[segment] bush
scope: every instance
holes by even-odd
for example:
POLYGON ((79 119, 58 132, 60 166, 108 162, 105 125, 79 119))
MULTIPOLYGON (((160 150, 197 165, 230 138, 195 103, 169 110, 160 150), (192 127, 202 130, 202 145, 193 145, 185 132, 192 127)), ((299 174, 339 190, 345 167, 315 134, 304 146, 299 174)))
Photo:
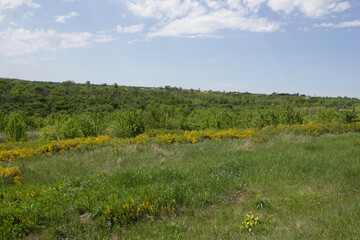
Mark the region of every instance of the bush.
POLYGON ((58 123, 54 125, 49 125, 41 129, 40 139, 47 140, 57 140, 61 139, 62 135, 61 131, 61 127, 58 123))
POLYGON ((342 111, 342 121, 345 123, 352 123, 357 121, 358 120, 357 118, 357 114, 354 108, 351 110, 346 110, 342 111))
POLYGON ((97 136, 96 125, 95 127, 95 122, 88 118, 88 117, 83 116, 79 118, 78 121, 79 128, 81 132, 84 137, 97 136))
POLYGON ((324 110, 319 112, 319 113, 315 115, 315 118, 316 122, 321 123, 326 123, 339 122, 341 118, 340 114, 336 109, 332 108, 328 108, 324 110))
POLYGON ((0 113, 0 132, 4 131, 6 126, 6 120, 5 115, 1 110, 0 113))
POLYGON ((144 125, 141 119, 141 113, 138 111, 132 110, 134 111, 129 111, 122 114, 116 117, 116 118, 111 129, 110 135, 114 137, 121 138, 127 138, 134 137, 144 132, 144 125))
POLYGON ((5 132, 9 141, 13 142, 26 141, 27 141, 28 138, 27 131, 28 128, 21 113, 11 113, 11 114, 7 116, 6 121, 7 123, 5 128, 5 132))
POLYGON ((83 135, 79 126, 78 120, 74 118, 70 118, 62 125, 61 130, 62 138, 65 139, 73 139, 79 137, 83 137, 83 135))

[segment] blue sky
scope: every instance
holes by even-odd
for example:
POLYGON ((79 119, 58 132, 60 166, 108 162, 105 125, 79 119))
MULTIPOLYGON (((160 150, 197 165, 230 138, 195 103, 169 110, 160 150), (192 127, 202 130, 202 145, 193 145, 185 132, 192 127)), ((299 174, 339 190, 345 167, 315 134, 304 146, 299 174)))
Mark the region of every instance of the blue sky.
POLYGON ((154 87, 168 85, 191 89, 269 93, 275 92, 298 93, 314 96, 337 96, 360 97, 360 1, 352 0, 159 0, 0 0, 0 77, 5 77, 44 81, 61 81, 72 80, 79 83, 85 82, 154 87))

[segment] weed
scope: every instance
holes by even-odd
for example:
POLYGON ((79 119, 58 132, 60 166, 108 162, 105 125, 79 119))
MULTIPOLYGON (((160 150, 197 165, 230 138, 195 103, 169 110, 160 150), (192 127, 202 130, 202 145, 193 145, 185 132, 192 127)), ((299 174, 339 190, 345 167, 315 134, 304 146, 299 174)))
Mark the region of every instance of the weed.
POLYGON ((272 208, 272 205, 269 199, 265 198, 260 195, 257 195, 256 198, 255 198, 253 203, 255 208, 259 210, 262 209, 268 209, 272 208))

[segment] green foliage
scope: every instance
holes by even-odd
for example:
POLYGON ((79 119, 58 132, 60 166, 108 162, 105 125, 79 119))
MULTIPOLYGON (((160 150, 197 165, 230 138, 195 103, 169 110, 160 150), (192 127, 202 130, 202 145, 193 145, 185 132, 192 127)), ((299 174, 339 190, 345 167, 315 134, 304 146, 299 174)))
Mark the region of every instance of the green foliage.
POLYGON ((144 126, 142 119, 141 112, 139 111, 134 110, 130 110, 130 111, 125 112, 117 116, 113 123, 113 125, 110 134, 111 135, 115 137, 121 138, 125 138, 134 137, 144 132, 145 131, 144 126))
POLYGON ((343 122, 348 123, 352 123, 358 121, 358 120, 357 114, 354 107, 352 110, 343 110, 342 113, 342 118, 343 122))
POLYGON ((103 118, 101 114, 93 114, 89 115, 82 115, 78 117, 70 117, 66 120, 56 120, 57 118, 50 119, 51 124, 41 129, 40 138, 45 140, 69 139, 79 137, 86 137, 97 136, 104 133, 104 129, 103 118))
MULTIPOLYGON (((39 82, 32 82, 9 79, 0 79, 0 110, 5 114, 18 110, 25 112, 29 116, 33 116, 37 118, 43 118, 58 113, 65 115, 78 115, 84 113, 100 112, 106 115, 116 111, 127 111, 131 109, 141 109, 155 118, 151 120, 151 128, 186 128, 189 124, 193 124, 200 128, 199 122, 190 123, 186 121, 175 123, 174 120, 181 116, 186 120, 193 111, 206 111, 211 108, 215 109, 218 114, 217 118, 210 115, 209 123, 212 127, 221 128, 227 128, 229 114, 231 118, 235 117, 238 121, 244 112, 255 112, 260 109, 263 116, 259 116, 259 126, 265 123, 277 124, 275 122, 289 123, 300 122, 296 113, 304 108, 330 107, 337 110, 343 108, 347 109, 359 106, 360 100, 355 98, 332 98, 312 97, 296 94, 279 94, 275 93, 270 95, 230 92, 217 92, 213 91, 205 92, 190 90, 167 86, 163 88, 144 88, 103 85, 92 85, 89 81, 85 84, 79 84, 69 81, 61 83, 39 82), (291 110, 287 113, 282 113, 280 118, 278 110, 270 114, 276 114, 269 117, 267 110, 277 107, 286 108, 287 104, 291 110), (296 108, 295 114, 290 111, 296 108)), ((34 126, 28 125, 35 128, 40 124, 35 122, 34 126)))
POLYGON ((300 112, 298 111, 294 111, 293 108, 288 105, 285 107, 274 107, 270 109, 260 110, 259 110, 251 115, 246 121, 249 122, 250 126, 256 128, 262 128, 266 126, 275 126, 279 124, 293 125, 294 124, 302 124, 303 122, 303 117, 302 117, 300 112))
POLYGON ((109 133, 113 136, 122 137, 134 136, 144 131, 149 131, 155 129, 178 130, 222 129, 235 128, 259 128, 281 124, 296 124, 307 123, 311 121, 319 123, 342 122, 355 122, 358 118, 360 100, 355 98, 334 98, 308 97, 298 94, 288 94, 274 93, 270 95, 230 92, 203 92, 199 90, 187 90, 169 86, 158 88, 127 87, 115 85, 92 85, 89 81, 84 84, 77 84, 71 81, 61 83, 39 82, 32 82, 10 79, 0 79, 0 131, 5 130, 6 120, 5 116, 15 111, 22 111, 26 126, 31 130, 43 129, 43 138, 50 139, 94 136, 109 133), (351 109, 355 107, 355 110, 349 111, 341 109, 351 109))
POLYGON ((7 123, 5 128, 5 132, 7 136, 7 139, 12 142, 27 141, 28 138, 27 131, 28 128, 24 120, 24 118, 23 114, 15 112, 16 113, 12 113, 6 117, 6 121, 7 123))
POLYGON ((91 118, 84 116, 82 116, 78 118, 78 125, 79 129, 81 132, 83 137, 97 136, 96 125, 95 127, 95 122, 90 119, 91 118))
POLYGON ((58 124, 50 125, 49 125, 41 129, 40 139, 45 140, 58 140, 62 138, 61 130, 61 126, 57 123, 58 124))
POLYGON ((80 128, 78 119, 74 118, 69 118, 62 126, 60 132, 61 130, 62 138, 65 139, 71 139, 79 137, 83 137, 83 134, 80 128))
POLYGON ((341 119, 340 112, 333 108, 327 108, 324 110, 322 110, 315 115, 315 121, 320 123, 324 123, 339 122, 341 119))
POLYGON ((300 112, 295 112, 292 107, 291 108, 288 104, 285 109, 281 111, 280 118, 280 123, 283 124, 293 125, 294 124, 302 124, 303 122, 302 116, 301 116, 300 112))
POLYGON ((6 118, 4 113, 2 113, 4 112, 0 110, 0 132, 3 132, 5 130, 6 124, 6 118))

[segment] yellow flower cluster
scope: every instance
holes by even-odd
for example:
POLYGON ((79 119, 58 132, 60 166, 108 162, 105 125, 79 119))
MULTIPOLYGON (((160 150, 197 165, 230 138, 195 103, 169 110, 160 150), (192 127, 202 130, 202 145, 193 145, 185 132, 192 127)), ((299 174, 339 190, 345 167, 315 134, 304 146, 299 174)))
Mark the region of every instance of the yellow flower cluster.
POLYGON ((23 148, 19 148, 21 145, 21 143, 13 144, 9 144, 1 147, 0 154, 0 162, 4 162, 6 161, 11 162, 19 158, 26 159, 30 159, 36 155, 51 155, 55 152, 65 152, 73 149, 77 149, 106 146, 111 144, 111 140, 109 136, 98 136, 100 137, 78 138, 68 140, 52 141, 49 143, 39 146, 37 142, 33 142, 33 147, 30 143, 25 144, 23 148), (8 149, 12 146, 16 147, 12 149, 8 149))
POLYGON ((255 130, 245 130, 235 129, 219 130, 210 129, 206 130, 183 131, 178 133, 158 133, 151 137, 145 134, 138 135, 137 137, 126 139, 120 139, 120 144, 140 144, 152 142, 172 144, 173 143, 196 143, 205 139, 215 140, 216 141, 220 141, 226 139, 241 139, 250 138, 255 135, 255 130))
POLYGON ((0 167, 0 182, 8 183, 16 185, 21 185, 22 177, 20 177, 20 173, 21 173, 18 166, 15 167, 5 168, 0 167))
POLYGON ((243 222, 242 227, 241 225, 239 229, 240 231, 244 231, 246 230, 250 232, 255 228, 259 226, 259 225, 263 223, 263 222, 260 217, 260 216, 255 213, 251 212, 249 213, 251 214, 247 214, 246 217, 243 222))
POLYGON ((264 136, 268 136, 272 134, 283 133, 295 133, 315 136, 319 136, 326 133, 337 134, 349 132, 360 132, 360 123, 345 124, 343 123, 317 124, 311 122, 307 124, 287 125, 268 126, 258 130, 252 129, 248 130, 234 129, 217 130, 213 129, 188 131, 183 131, 176 133, 166 133, 156 132, 150 135, 144 134, 138 135, 137 137, 126 139, 119 139, 118 144, 140 144, 153 142, 170 144, 175 143, 196 143, 203 140, 208 139, 217 141, 221 141, 227 139, 244 139, 255 138, 255 140, 261 141, 264 136))
POLYGON ((174 133, 168 133, 157 130, 154 132, 142 134, 132 138, 122 139, 112 139, 108 136, 104 136, 84 138, 78 138, 67 140, 52 141, 46 143, 39 141, 34 141, 26 143, 16 143, 0 144, 0 163, 6 161, 10 162, 16 159, 30 159, 37 155, 42 155, 49 156, 57 152, 63 153, 75 149, 94 148, 106 146, 116 146, 130 144, 163 143, 168 144, 191 143, 193 144, 206 139, 217 141, 221 141, 227 139, 246 139, 253 138, 257 141, 261 141, 266 137, 272 134, 283 133, 292 133, 318 136, 326 133, 337 134, 349 132, 360 132, 360 122, 349 124, 340 123, 318 124, 311 122, 307 124, 269 126, 259 130, 252 129, 248 130, 234 129, 217 130, 213 129, 188 131, 181 131, 174 133))
POLYGON ((6 161, 11 162, 15 160, 17 158, 28 158, 32 157, 35 152, 34 149, 20 149, 16 148, 12 150, 4 150, 0 151, 0 162, 6 161))

